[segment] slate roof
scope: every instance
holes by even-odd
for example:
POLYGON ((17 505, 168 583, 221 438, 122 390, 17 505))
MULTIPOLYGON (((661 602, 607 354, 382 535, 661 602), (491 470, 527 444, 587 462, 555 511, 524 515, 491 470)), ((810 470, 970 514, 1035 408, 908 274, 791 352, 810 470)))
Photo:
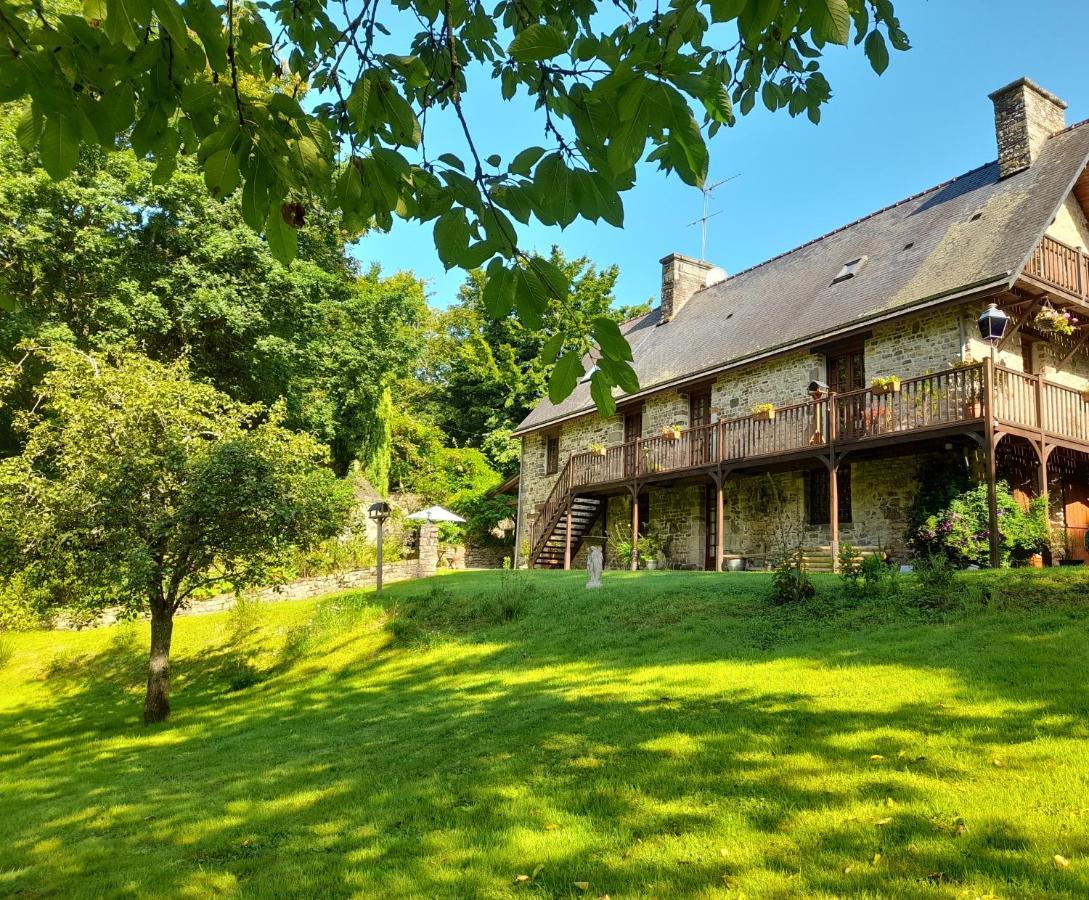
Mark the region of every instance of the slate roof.
MULTIPOLYGON (((836 331, 974 287, 1013 282, 1089 161, 1089 123, 1082 123, 1050 137, 1032 167, 1000 181, 996 161, 884 209, 696 293, 669 322, 659 326, 659 308, 621 327, 631 344, 642 395, 683 380, 737 365, 762 355, 812 343, 836 331), (861 256, 869 257, 855 278, 832 284, 844 264, 861 256)), ((558 406, 545 399, 520 424, 517 435, 593 410, 588 384, 582 384, 558 406)))

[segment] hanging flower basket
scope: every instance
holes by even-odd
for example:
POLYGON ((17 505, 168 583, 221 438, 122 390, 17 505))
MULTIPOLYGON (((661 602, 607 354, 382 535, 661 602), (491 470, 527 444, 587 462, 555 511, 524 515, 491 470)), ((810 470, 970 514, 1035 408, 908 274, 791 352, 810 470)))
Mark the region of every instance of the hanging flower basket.
POLYGON ((665 438, 672 441, 680 440, 683 430, 683 425, 678 424, 664 426, 662 429, 662 433, 665 438))
POLYGON ((1080 392, 1080 396, 1083 402, 1089 403, 1089 389, 1085 389, 1080 392))
POLYGON ((871 393, 875 396, 881 396, 900 392, 901 387, 901 383, 898 376, 890 376, 885 378, 877 378, 872 381, 871 386, 871 393))
POLYGON ((774 421, 776 413, 774 405, 770 404, 763 404, 753 407, 752 412, 753 418, 758 421, 774 421))
POLYGON ((607 447, 603 444, 597 443, 599 444, 591 444, 589 448, 591 454, 601 457, 605 457, 607 454, 607 447))
POLYGON ((1045 304, 1033 319, 1035 328, 1043 333, 1070 335, 1074 333, 1074 327, 1078 322, 1069 311, 1063 312, 1057 310, 1049 304, 1045 304))

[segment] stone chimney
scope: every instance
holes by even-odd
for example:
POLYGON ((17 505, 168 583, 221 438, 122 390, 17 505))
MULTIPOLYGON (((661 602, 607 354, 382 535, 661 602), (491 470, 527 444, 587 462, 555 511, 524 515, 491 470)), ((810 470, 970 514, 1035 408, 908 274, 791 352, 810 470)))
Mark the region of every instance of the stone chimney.
POLYGON ((694 294, 705 287, 707 273, 713 268, 712 264, 680 254, 674 253, 660 259, 662 270, 661 295, 661 319, 659 325, 671 321, 694 294))
POLYGON ((1030 167, 1039 155, 1044 144, 1049 137, 1065 128, 1065 102, 1027 78, 1022 78, 989 95, 995 107, 995 122, 999 159, 1000 177, 1005 178, 1030 167))

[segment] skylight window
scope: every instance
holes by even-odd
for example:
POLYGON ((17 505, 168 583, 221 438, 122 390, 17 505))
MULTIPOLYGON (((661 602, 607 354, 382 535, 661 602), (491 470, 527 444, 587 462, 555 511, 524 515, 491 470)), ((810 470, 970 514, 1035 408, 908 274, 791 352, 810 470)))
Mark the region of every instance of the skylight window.
POLYGON ((868 260, 868 257, 864 255, 854 260, 848 262, 844 264, 839 273, 833 280, 833 285, 855 277, 868 260))

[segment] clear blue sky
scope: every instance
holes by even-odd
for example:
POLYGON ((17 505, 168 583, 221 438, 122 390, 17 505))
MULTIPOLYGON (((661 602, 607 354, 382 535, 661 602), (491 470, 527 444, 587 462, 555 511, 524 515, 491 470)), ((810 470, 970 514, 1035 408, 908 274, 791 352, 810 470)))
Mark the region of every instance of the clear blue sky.
MULTIPOLYGON (((990 92, 1025 74, 1069 102, 1068 123, 1089 118, 1089 81, 1084 42, 1089 16, 1086 0, 896 0, 897 12, 914 45, 908 53, 894 53, 889 69, 880 78, 870 70, 860 48, 833 49, 824 65, 835 94, 819 126, 759 107, 711 141, 710 181, 738 173, 742 176, 719 190, 711 208, 724 211, 710 222, 707 257, 733 273, 880 208, 996 158, 990 92)), ((619 264, 618 302, 628 304, 658 296, 659 258, 673 251, 699 256, 699 228, 687 225, 701 214, 701 194, 675 178, 643 165, 635 188, 625 195, 625 228, 578 221, 565 230, 535 226, 521 230, 522 246, 546 250, 554 242, 571 256, 586 255, 600 265, 619 264)), ((450 304, 463 277, 457 269, 446 274, 433 249, 431 228, 396 220, 390 234, 368 234, 353 251, 364 264, 378 262, 386 273, 408 269, 426 280, 432 305, 450 304)), ((498 151, 508 160, 514 150, 543 141, 537 119, 527 106, 495 101, 491 84, 482 84, 466 108, 483 156, 498 151)), ((427 129, 430 155, 447 150, 468 157, 460 133, 444 120, 427 129)))

